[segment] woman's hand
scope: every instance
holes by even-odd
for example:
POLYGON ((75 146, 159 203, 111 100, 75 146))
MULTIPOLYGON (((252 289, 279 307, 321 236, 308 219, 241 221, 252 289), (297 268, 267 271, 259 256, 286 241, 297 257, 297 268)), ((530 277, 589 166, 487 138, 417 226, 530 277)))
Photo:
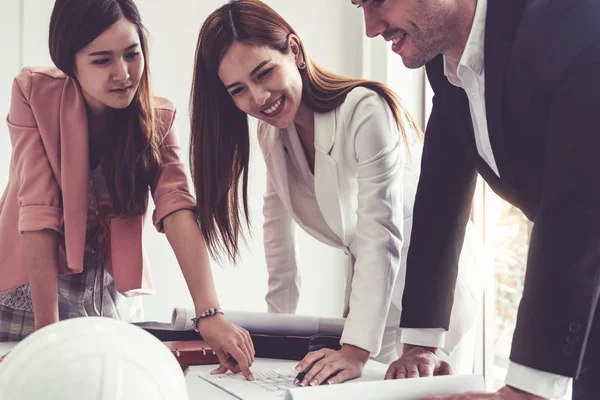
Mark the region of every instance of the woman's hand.
POLYGON ((203 338, 211 347, 215 352, 219 359, 220 365, 213 373, 224 373, 229 370, 235 373, 241 372, 248 380, 255 380, 249 368, 254 362, 255 350, 249 333, 244 329, 228 321, 220 313, 210 317, 200 319, 198 325, 198 329, 203 338))
MULTIPOLYGON (((216 292, 206 245, 194 213, 189 210, 179 210, 166 217, 163 222, 164 230, 177 258, 194 303, 194 307, 197 312, 211 308, 220 308, 216 292)), ((254 379, 249 368, 253 364, 255 351, 249 333, 245 330, 227 321, 221 313, 198 320, 198 329, 204 339, 212 348, 218 356, 221 366, 214 372, 223 373, 229 370, 236 373, 241 372, 249 381, 254 379)))
POLYGON ((325 382, 329 384, 334 384, 343 382, 361 376, 364 366, 368 360, 370 355, 368 351, 362 349, 351 345, 344 344, 340 350, 324 349, 308 353, 295 369, 299 373, 307 370, 303 380, 298 384, 305 386, 309 384, 313 386, 319 385, 325 382))

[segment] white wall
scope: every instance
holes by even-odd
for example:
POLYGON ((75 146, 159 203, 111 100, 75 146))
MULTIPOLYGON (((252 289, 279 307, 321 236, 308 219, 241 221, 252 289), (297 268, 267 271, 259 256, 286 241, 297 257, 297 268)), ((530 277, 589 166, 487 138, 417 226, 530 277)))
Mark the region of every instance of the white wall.
POLYGON ((20 48, 20 5, 17 0, 7 0, 9 1, 1 6, 0 19, 0 52, 3 55, 0 64, 0 76, 4 78, 0 80, 0 188, 7 187, 9 162, 11 151, 11 145, 7 127, 4 119, 8 111, 12 81, 11 77, 18 71, 21 57, 20 48))
MULTIPOLYGON (((171 0, 166 7, 164 0, 137 0, 144 22, 150 32, 151 67, 155 94, 171 99, 178 107, 178 126, 186 163, 189 139, 188 104, 196 39, 202 23, 209 13, 224 3, 224 0, 171 0)), ((363 56, 363 48, 366 42, 363 38, 362 13, 346 1, 305 0, 301 2, 268 0, 268 4, 272 6, 286 18, 298 32, 311 56, 320 64, 340 74, 361 77, 368 64, 363 56)), ((261 209, 265 180, 265 166, 253 135, 251 160, 249 197, 251 218, 253 225, 252 234, 237 266, 212 264, 221 305, 226 309, 267 310, 264 300, 267 279, 262 242, 262 216, 261 209)), ((6 115, 12 78, 22 66, 51 64, 47 48, 49 19, 54 2, 50 0, 2 0, 0 19, 0 52, 3 56, 0 67, 0 114, 6 115)), ((340 315, 342 308, 345 260, 342 252, 326 247, 298 230, 298 259, 302 272, 303 283, 299 313, 322 315, 340 315)), ((145 244, 150 257, 157 294, 144 299, 146 318, 154 320, 168 320, 174 306, 192 306, 191 299, 173 254, 164 235, 157 234, 149 223, 144 233, 145 244)), ((0 124, 0 186, 5 188, 10 154, 10 142, 5 124, 0 124)))

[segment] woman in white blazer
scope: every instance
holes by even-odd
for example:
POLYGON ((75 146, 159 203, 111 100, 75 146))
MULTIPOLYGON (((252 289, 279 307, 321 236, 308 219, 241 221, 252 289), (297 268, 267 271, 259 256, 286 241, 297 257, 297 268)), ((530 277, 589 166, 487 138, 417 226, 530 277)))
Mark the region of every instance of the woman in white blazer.
MULTIPOLYGON (((248 115, 259 119, 258 135, 268 172, 264 208, 264 241, 269 277, 267 300, 270 312, 295 313, 300 285, 294 250, 293 221, 317 239, 344 252, 348 257, 348 275, 344 315, 346 319, 339 351, 323 350, 309 354, 298 365, 298 369, 309 369, 302 384, 336 383, 359 376, 370 355, 390 363, 398 357, 399 324, 407 245, 410 234, 412 210, 418 177, 421 142, 416 124, 391 91, 380 83, 341 77, 324 70, 309 59, 299 38, 286 21, 268 6, 258 0, 233 0, 210 15, 203 25, 198 41, 192 97, 192 116, 191 164, 197 196, 199 222, 209 246, 214 253, 224 249, 233 260, 237 254, 240 223, 239 186, 242 190, 243 215, 247 218, 246 184, 249 153, 248 115)), ((474 323, 478 291, 459 278, 455 308, 445 349, 450 352, 474 323)))

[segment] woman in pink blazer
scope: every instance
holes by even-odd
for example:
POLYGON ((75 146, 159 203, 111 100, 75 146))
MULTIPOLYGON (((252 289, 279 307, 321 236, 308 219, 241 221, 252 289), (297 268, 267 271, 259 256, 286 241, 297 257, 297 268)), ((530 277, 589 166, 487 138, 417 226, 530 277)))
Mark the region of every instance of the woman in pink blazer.
POLYGON ((152 218, 157 231, 165 233, 176 255, 192 296, 198 316, 205 312, 198 324, 199 332, 217 352, 222 365, 251 377, 249 369, 254 357, 254 349, 248 332, 228 322, 220 312, 206 249, 194 212, 196 203, 189 191, 174 123, 175 109, 171 102, 151 95, 147 59, 147 42, 138 11, 132 0, 56 0, 50 24, 50 55, 58 68, 25 68, 15 77, 10 110, 7 120, 13 148, 8 185, 0 201, 0 341, 20 340, 34 330, 66 318, 99 315, 131 320, 140 316, 141 308, 133 296, 153 293, 151 277, 142 243, 142 230, 147 210, 149 188, 156 206, 152 218))

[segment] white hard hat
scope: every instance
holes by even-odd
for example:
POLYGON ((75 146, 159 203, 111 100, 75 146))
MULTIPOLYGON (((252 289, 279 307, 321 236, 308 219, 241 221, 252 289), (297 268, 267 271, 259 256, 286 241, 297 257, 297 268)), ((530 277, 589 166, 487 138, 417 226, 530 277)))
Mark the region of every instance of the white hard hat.
POLYGON ((73 318, 53 324, 36 331, 19 343, 0 365, 0 400, 182 400, 189 400, 184 376, 180 366, 167 347, 152 335, 133 325, 115 319, 96 317, 73 318))

